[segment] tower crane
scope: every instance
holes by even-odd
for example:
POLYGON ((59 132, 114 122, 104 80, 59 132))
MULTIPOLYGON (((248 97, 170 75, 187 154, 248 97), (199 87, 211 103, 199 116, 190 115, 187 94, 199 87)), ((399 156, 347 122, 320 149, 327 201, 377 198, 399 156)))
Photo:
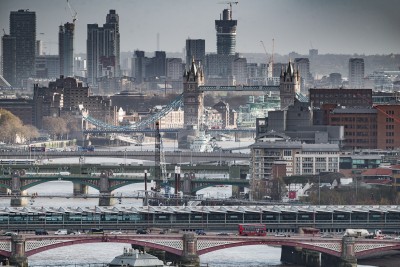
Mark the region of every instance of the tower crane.
MULTIPOLYGON (((274 55, 274 37, 272 40, 272 52, 270 58, 269 56, 268 67, 268 78, 272 78, 273 74, 274 55)), ((263 47, 265 53, 268 58, 268 54, 263 41, 262 40, 260 41, 263 47)))
POLYGON ((73 24, 75 24, 75 22, 77 19, 77 12, 71 5, 69 1, 70 0, 66 0, 71 14, 73 24))
POLYGON ((231 12, 232 10, 232 4, 236 4, 236 5, 240 2, 236 1, 230 1, 226 2, 219 2, 219 4, 229 4, 229 8, 231 12))

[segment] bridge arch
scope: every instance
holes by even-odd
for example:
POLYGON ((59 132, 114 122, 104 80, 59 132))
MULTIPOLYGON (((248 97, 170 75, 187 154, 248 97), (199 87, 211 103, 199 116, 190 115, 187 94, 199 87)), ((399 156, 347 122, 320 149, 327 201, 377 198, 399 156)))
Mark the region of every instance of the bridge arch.
POLYGON ((92 183, 84 181, 85 180, 78 180, 70 178, 67 177, 69 176, 64 176, 62 177, 50 177, 45 179, 39 179, 35 180, 32 182, 28 183, 23 186, 21 186, 21 191, 26 190, 37 185, 42 184, 47 182, 56 181, 68 181, 73 183, 77 183, 81 184, 86 185, 93 188, 97 190, 100 190, 100 187, 92 183))
MULTIPOLYGON (((66 240, 51 244, 38 247, 25 252, 25 255, 28 257, 39 253, 45 251, 57 248, 81 244, 98 243, 106 242, 111 243, 123 243, 149 247, 150 248, 162 250, 176 255, 181 256, 183 251, 181 250, 160 244, 139 240, 134 238, 130 238, 115 236, 92 236, 94 237, 78 239, 80 238, 75 238, 72 240, 66 240)), ((8 257, 10 254, 8 252, 8 257)))
POLYGON ((198 254, 199 256, 207 253, 223 249, 242 246, 257 245, 264 245, 281 246, 300 247, 311 250, 339 257, 341 256, 341 246, 338 247, 338 251, 324 247, 321 247, 310 244, 299 242, 287 240, 278 241, 276 240, 267 240, 263 241, 257 240, 253 240, 249 239, 251 240, 246 241, 230 243, 226 244, 198 250, 198 254))

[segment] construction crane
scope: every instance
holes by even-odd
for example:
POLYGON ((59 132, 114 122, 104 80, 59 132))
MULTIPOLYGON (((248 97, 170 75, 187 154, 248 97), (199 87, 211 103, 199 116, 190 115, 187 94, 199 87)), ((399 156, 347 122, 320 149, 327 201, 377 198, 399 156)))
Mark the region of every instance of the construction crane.
POLYGON ((236 5, 240 2, 236 1, 231 1, 227 2, 219 2, 219 4, 229 4, 229 8, 232 13, 232 4, 236 4, 236 5))
MULTIPOLYGON (((274 56, 274 37, 272 40, 272 52, 270 57, 267 65, 268 69, 268 78, 272 78, 273 76, 273 72, 274 56)), ((260 41, 263 47, 265 53, 268 59, 268 54, 263 41, 262 40, 260 41)))
POLYGON ((77 12, 71 5, 69 1, 70 0, 66 0, 71 14, 73 24, 75 24, 75 22, 77 19, 77 12))

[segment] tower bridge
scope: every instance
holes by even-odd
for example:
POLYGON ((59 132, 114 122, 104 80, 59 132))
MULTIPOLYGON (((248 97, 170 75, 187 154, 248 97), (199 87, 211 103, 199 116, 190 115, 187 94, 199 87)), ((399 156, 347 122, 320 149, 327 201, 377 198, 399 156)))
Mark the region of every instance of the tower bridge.
POLYGON ((11 265, 24 267, 28 265, 28 258, 38 253, 56 248, 78 244, 87 244, 100 242, 115 243, 128 243, 135 247, 150 248, 154 250, 161 250, 167 252, 167 256, 183 267, 194 266, 200 266, 199 256, 214 251, 234 247, 253 245, 267 245, 278 246, 282 247, 281 260, 298 264, 307 264, 318 262, 324 266, 346 267, 357 266, 357 258, 374 253, 400 249, 400 240, 379 240, 348 237, 335 238, 327 240, 323 238, 297 235, 286 237, 267 236, 263 237, 221 236, 212 235, 202 236, 197 236, 193 233, 185 233, 183 234, 167 234, 163 235, 155 234, 144 235, 134 234, 111 235, 113 234, 93 235, 88 234, 80 235, 57 236, 53 235, 44 236, 24 235, 20 234, 9 237, 0 237, 0 255, 4 258, 8 258, 11 265), (310 251, 318 254, 310 255, 310 251), (307 257, 302 256, 307 253, 307 257))
MULTIPOLYGON (((179 107, 183 105, 184 115, 184 125, 189 129, 200 129, 203 123, 204 103, 204 92, 215 92, 219 91, 228 92, 280 92, 280 86, 267 85, 255 86, 238 85, 234 86, 214 86, 204 85, 204 74, 202 69, 196 65, 193 60, 191 67, 184 75, 183 89, 183 93, 166 106, 160 111, 152 115, 148 118, 140 122, 126 126, 121 126, 111 125, 94 118, 86 114, 82 116, 83 120, 91 124, 96 126, 96 129, 91 129, 87 127, 82 128, 85 134, 106 133, 129 133, 138 132, 145 133, 152 130, 152 125, 175 108, 179 107)), ((162 131, 178 132, 182 135, 187 134, 177 129, 159 129, 162 131)), ((234 132, 240 129, 232 129, 229 131, 234 132)))

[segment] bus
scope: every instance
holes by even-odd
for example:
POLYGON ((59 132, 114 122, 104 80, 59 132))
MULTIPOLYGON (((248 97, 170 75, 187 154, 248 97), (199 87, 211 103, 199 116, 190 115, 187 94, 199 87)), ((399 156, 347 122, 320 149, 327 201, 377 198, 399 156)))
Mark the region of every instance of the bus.
POLYGON ((266 236, 266 225, 262 224, 238 224, 238 234, 241 236, 266 236))
POLYGON ((38 147, 34 146, 30 146, 29 149, 30 152, 44 152, 46 151, 46 147, 42 146, 38 147))

